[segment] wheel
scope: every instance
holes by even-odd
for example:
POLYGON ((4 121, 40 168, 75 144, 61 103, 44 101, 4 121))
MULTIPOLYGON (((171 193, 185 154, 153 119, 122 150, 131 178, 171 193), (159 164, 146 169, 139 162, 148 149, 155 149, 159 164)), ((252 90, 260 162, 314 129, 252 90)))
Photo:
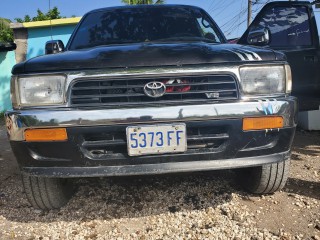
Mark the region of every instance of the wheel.
POLYGON ((290 163, 290 158, 281 162, 271 164, 263 165, 263 166, 241 169, 239 175, 240 181, 245 189, 252 193, 259 194, 265 194, 272 193, 276 191, 281 190, 284 186, 286 182, 289 175, 290 163))
POLYGON ((69 200, 72 196, 74 191, 73 187, 69 179, 55 178, 50 178, 42 177, 30 176, 22 172, 22 180, 25 192, 29 201, 35 209, 36 208, 46 210, 56 209, 61 207, 65 205, 69 200))

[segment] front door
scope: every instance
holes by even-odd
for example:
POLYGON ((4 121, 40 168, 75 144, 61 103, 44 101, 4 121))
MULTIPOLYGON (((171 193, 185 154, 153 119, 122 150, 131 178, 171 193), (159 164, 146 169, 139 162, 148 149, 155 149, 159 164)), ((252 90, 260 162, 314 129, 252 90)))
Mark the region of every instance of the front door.
POLYGON ((283 52, 287 56, 287 60, 291 66, 293 81, 293 88, 292 95, 298 96, 300 104, 300 110, 304 110, 319 109, 320 97, 320 66, 319 57, 320 57, 318 32, 313 11, 311 5, 307 3, 291 2, 274 2, 268 4, 262 9, 242 37, 238 41, 239 44, 248 44, 247 39, 249 32, 259 29, 267 28, 271 34, 269 45, 265 46, 283 52))

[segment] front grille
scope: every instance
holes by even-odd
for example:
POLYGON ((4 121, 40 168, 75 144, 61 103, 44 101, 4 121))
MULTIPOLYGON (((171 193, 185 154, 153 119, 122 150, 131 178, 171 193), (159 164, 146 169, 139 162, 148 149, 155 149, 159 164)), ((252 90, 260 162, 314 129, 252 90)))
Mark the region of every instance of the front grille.
POLYGON ((107 105, 120 105, 148 103, 167 103, 174 104, 174 103, 215 100, 231 100, 238 99, 238 90, 236 81, 234 77, 230 75, 210 75, 206 76, 195 76, 173 77, 142 78, 108 79, 94 79, 78 80, 72 85, 70 99, 71 106, 84 106, 107 105), (146 84, 152 82, 161 82, 166 86, 166 90, 163 96, 159 97, 152 97, 145 95, 144 88, 146 84))

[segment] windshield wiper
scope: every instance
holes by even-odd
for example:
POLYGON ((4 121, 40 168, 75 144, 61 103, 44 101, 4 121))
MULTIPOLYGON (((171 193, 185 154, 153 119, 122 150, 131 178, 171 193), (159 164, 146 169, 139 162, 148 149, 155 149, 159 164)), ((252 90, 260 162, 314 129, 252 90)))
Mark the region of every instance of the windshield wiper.
POLYGON ((109 41, 97 42, 89 44, 76 46, 74 49, 74 50, 78 50, 90 48, 105 46, 121 44, 136 43, 136 42, 129 40, 121 40, 123 41, 118 40, 116 41, 109 41))
POLYGON ((214 40, 202 37, 191 37, 187 36, 185 37, 171 37, 159 39, 155 39, 150 41, 151 42, 160 42, 177 41, 199 41, 213 43, 220 43, 214 40))

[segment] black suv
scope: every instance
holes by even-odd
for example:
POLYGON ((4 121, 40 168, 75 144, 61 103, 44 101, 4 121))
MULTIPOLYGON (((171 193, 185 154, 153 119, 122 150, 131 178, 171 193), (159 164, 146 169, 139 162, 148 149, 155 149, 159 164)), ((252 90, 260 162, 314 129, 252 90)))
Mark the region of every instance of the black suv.
MULTIPOLYGON (((45 209, 59 208, 65 204, 72 194, 70 178, 151 174, 241 168, 244 187, 254 193, 270 193, 282 188, 288 176, 291 146, 296 127, 297 105, 296 98, 291 96, 291 71, 284 54, 267 48, 232 44, 227 44, 225 37, 210 16, 200 8, 182 5, 154 5, 148 6, 113 7, 95 10, 86 14, 76 28, 65 48, 61 41, 51 41, 45 46, 48 54, 15 65, 12 71, 12 94, 13 110, 6 112, 7 129, 13 151, 21 168, 23 182, 28 199, 34 207, 45 209)), ((251 43, 264 44, 271 40, 266 29, 256 29, 247 35, 251 43)))

